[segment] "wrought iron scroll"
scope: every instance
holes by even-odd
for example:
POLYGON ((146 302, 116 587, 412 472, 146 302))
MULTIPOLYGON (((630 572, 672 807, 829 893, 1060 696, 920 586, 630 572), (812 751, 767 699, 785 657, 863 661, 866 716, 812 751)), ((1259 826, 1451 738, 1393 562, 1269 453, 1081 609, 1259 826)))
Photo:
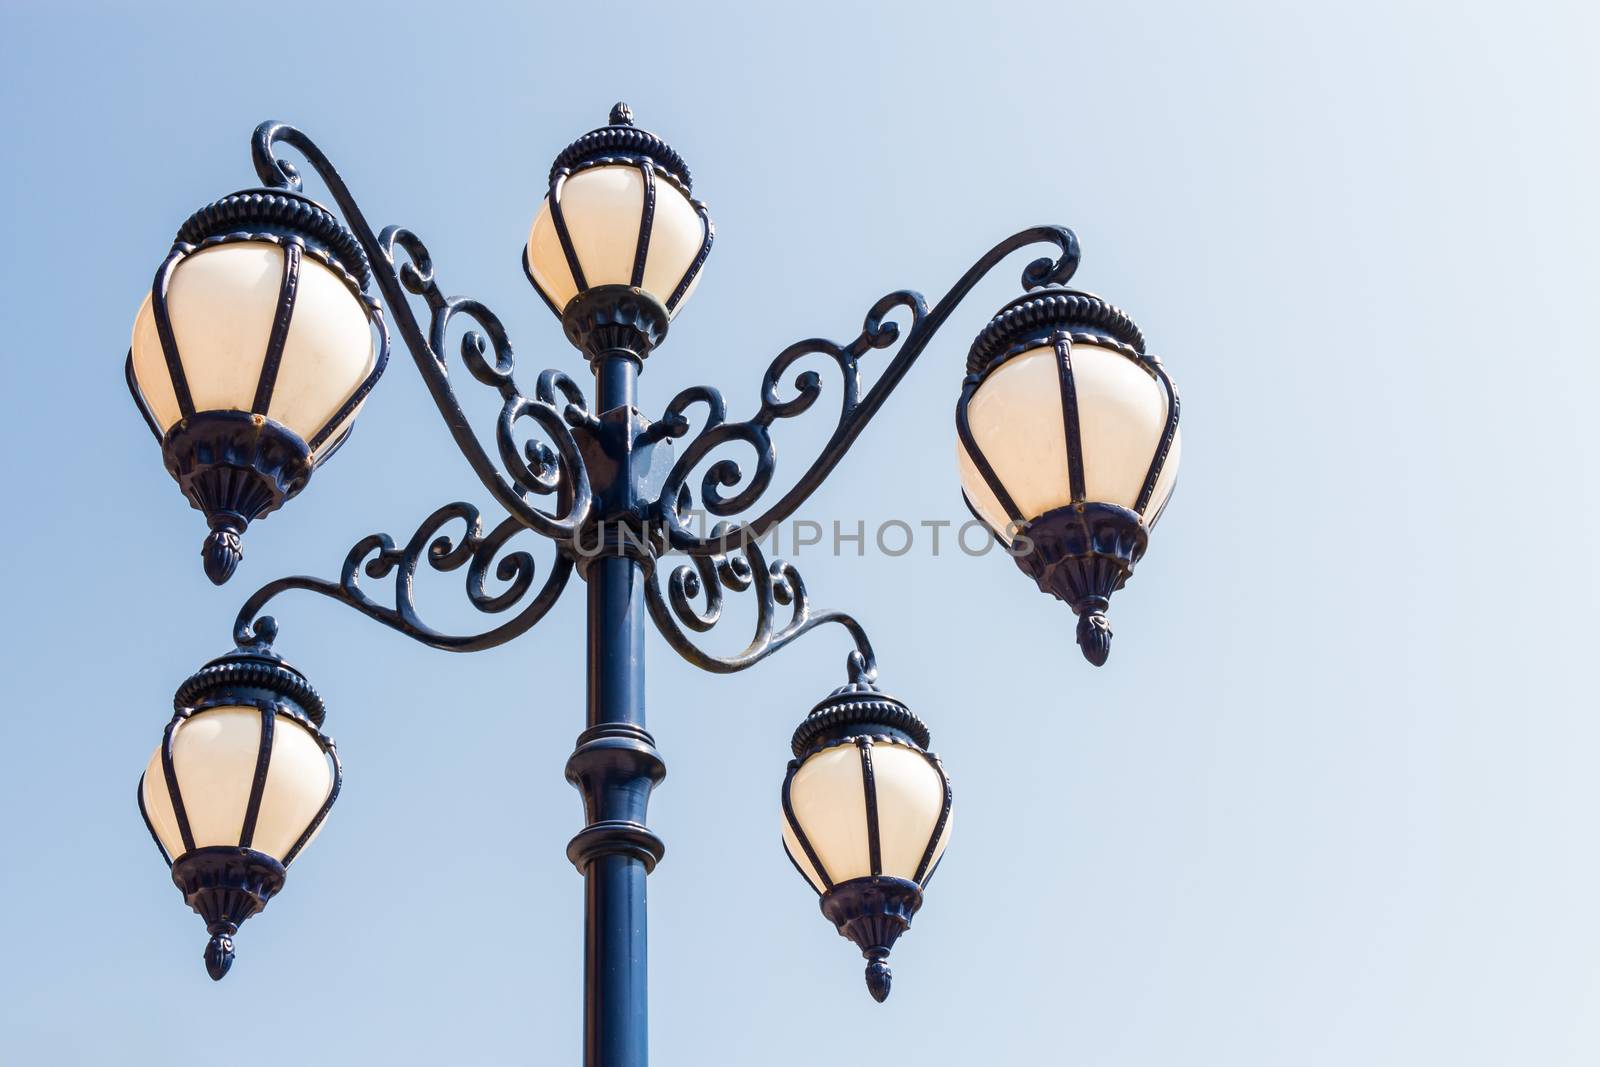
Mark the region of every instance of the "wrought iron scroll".
POLYGON ((980 258, 930 310, 921 294, 908 290, 891 291, 868 310, 860 334, 846 345, 817 337, 800 341, 783 350, 770 365, 762 381, 760 408, 750 419, 729 423, 722 393, 708 385, 684 389, 671 402, 653 430, 657 437, 687 437, 691 424, 686 413, 696 405, 705 405, 705 422, 671 469, 655 506, 672 547, 696 556, 725 554, 733 547, 751 544, 800 507, 835 468, 956 307, 997 264, 1014 252, 1034 244, 1055 244, 1060 251, 1059 257, 1031 261, 1021 274, 1024 289, 1068 282, 1079 264, 1079 246, 1073 231, 1056 225, 1025 229, 1001 241, 980 258), (696 496, 688 487, 693 473, 722 445, 746 445, 754 454, 755 470, 747 477, 736 458, 723 458, 711 463, 700 480, 699 505, 712 516, 725 518, 751 509, 770 487, 777 463, 770 430, 775 422, 804 415, 823 394, 822 377, 814 371, 804 371, 793 380, 794 395, 785 397, 779 381, 801 358, 816 354, 829 355, 840 372, 841 392, 838 421, 827 443, 791 489, 754 519, 722 526, 722 536, 697 537, 686 524, 696 496), (889 348, 902 338, 901 327, 889 317, 902 309, 910 316, 902 345, 876 382, 862 393, 860 360, 871 350, 889 348))
POLYGON ((521 525, 559 541, 570 540, 592 511, 593 495, 581 457, 569 427, 593 423, 581 390, 566 374, 544 371, 532 399, 521 391, 513 376, 513 348, 498 316, 476 299, 444 296, 436 283, 431 255, 417 234, 392 225, 376 235, 335 168, 316 144, 298 128, 269 120, 255 129, 251 156, 258 175, 267 186, 299 192, 303 184, 296 166, 275 154, 276 145, 287 144, 297 150, 320 176, 372 264, 374 276, 435 403, 461 452, 494 498, 521 525), (452 389, 444 353, 450 323, 459 315, 474 324, 462 336, 459 350, 466 369, 476 380, 497 390, 503 400, 495 432, 498 465, 480 443, 452 389), (525 419, 534 423, 551 441, 529 440, 519 447, 516 438, 517 424, 525 419), (429 311, 428 329, 424 332, 407 299, 407 293, 422 297, 429 311), (553 515, 532 506, 528 495, 557 495, 557 511, 553 515), (397 263, 397 248, 406 258, 397 263))
POLYGON ((486 533, 477 508, 459 501, 440 508, 427 518, 403 546, 397 546, 389 535, 377 532, 362 539, 347 554, 338 581, 305 576, 283 577, 261 587, 243 604, 234 624, 234 640, 241 648, 262 641, 270 643, 277 627, 259 613, 279 593, 300 589, 332 598, 424 644, 447 651, 470 652, 501 645, 527 631, 545 615, 560 596, 574 567, 570 557, 558 552, 542 585, 530 599, 536 576, 536 561, 528 551, 501 553, 509 539, 526 528, 518 518, 508 517, 486 533), (500 614, 522 605, 512 618, 488 631, 470 635, 451 635, 424 624, 415 605, 415 578, 424 558, 434 571, 449 572, 467 566, 465 587, 472 607, 489 614, 500 614), (374 581, 394 577, 394 607, 387 607, 371 597, 359 584, 363 573, 374 581), (500 592, 492 592, 485 586, 492 565, 495 579, 508 584, 500 592), (458 539, 440 531, 455 521, 463 524, 464 534, 458 539))
POLYGON ((645 599, 652 619, 669 644, 691 664, 714 673, 733 673, 754 665, 818 626, 834 623, 846 628, 856 646, 846 661, 851 682, 873 682, 878 674, 875 656, 865 630, 852 616, 838 611, 813 611, 802 575, 788 562, 778 558, 768 563, 758 544, 752 541, 725 553, 693 555, 670 571, 663 582, 663 566, 654 568, 645 584, 645 599), (698 646, 690 635, 708 633, 721 621, 725 589, 738 593, 754 591, 756 616, 752 638, 743 650, 731 656, 717 656, 698 646))

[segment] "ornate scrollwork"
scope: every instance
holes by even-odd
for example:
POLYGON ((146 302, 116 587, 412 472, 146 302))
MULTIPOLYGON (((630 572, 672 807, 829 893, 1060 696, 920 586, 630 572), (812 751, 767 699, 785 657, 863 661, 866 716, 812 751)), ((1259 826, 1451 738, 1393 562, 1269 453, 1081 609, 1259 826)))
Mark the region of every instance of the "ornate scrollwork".
MULTIPOLYGON (((672 569, 663 586, 661 566, 653 568, 645 585, 645 599, 654 623, 671 646, 689 662, 712 673, 733 673, 754 665, 818 626, 833 622, 844 627, 857 645, 846 661, 851 681, 872 682, 877 678, 877 662, 865 630, 852 616, 838 611, 813 611, 802 575, 792 564, 778 558, 768 563, 758 543, 750 541, 720 553, 696 554, 672 569), (698 646, 690 635, 708 633, 721 621, 725 590, 741 593, 754 591, 756 612, 753 636, 744 649, 732 656, 717 656, 698 646)), ((721 544, 728 531, 720 528, 711 535, 721 544)))
POLYGON ((544 616, 562 593, 574 565, 568 556, 558 553, 538 593, 528 598, 536 578, 536 561, 527 550, 501 554, 509 539, 526 528, 517 517, 507 517, 486 533, 477 508, 459 501, 440 508, 427 518, 402 547, 387 534, 377 532, 362 539, 347 553, 338 582, 300 575, 281 578, 262 586, 243 604, 234 624, 234 639, 241 648, 262 640, 270 641, 277 628, 258 613, 277 594, 296 589, 317 593, 343 603, 396 630, 432 647, 464 653, 498 646, 526 632, 544 616), (491 630, 471 635, 450 635, 432 628, 422 621, 415 606, 415 578, 423 558, 434 571, 449 572, 467 566, 465 586, 470 604, 488 615, 504 613, 521 604, 518 614, 491 630), (394 607, 378 604, 359 584, 363 573, 374 581, 394 577, 394 607), (459 520, 465 533, 459 539, 440 531, 459 520), (507 584, 500 592, 492 592, 486 585, 492 567, 495 580, 507 584))
POLYGON ((594 501, 584 464, 569 427, 592 423, 581 389, 565 375, 551 370, 541 374, 533 398, 524 394, 515 382, 512 346, 502 322, 485 304, 467 297, 445 297, 436 282, 431 254, 416 233, 392 225, 376 236, 329 159, 306 134, 291 125, 269 121, 257 127, 252 141, 253 161, 260 179, 270 187, 299 191, 302 183, 297 167, 274 152, 280 142, 298 150, 322 179, 367 256, 399 330, 455 442, 486 487, 519 524, 558 541, 568 541, 589 516, 594 501), (444 353, 451 322, 459 316, 474 324, 461 337, 459 349, 463 365, 476 380, 497 390, 503 400, 495 432, 498 466, 480 443, 452 389, 444 353), (515 433, 523 420, 531 421, 550 441, 528 440, 519 446, 515 433), (429 311, 428 330, 423 332, 406 295, 421 296, 429 311), (528 495, 556 495, 558 509, 551 515, 530 505, 528 495))
POLYGON ((760 409, 743 422, 727 422, 726 404, 718 390, 702 385, 683 390, 671 402, 653 432, 657 437, 685 437, 691 425, 686 413, 696 405, 706 406, 706 420, 668 475, 656 505, 672 547, 696 556, 725 554, 731 545, 751 544, 792 513, 817 489, 846 453, 962 299, 1000 261, 1021 248, 1045 242, 1059 247, 1059 257, 1032 260, 1021 274, 1024 288, 1066 283, 1076 270, 1080 252, 1075 234, 1062 226, 1043 226, 1023 230, 1000 242, 978 260, 930 310, 920 293, 900 289, 879 299, 867 312, 860 334, 846 345, 816 337, 784 348, 762 378, 760 409), (775 422, 800 416, 810 409, 823 393, 822 376, 808 369, 794 378, 794 396, 784 396, 780 381, 802 357, 826 354, 839 369, 842 384, 837 426, 822 450, 788 492, 754 519, 724 526, 722 536, 698 537, 686 525, 697 494, 690 490, 691 475, 717 448, 734 443, 748 447, 754 454, 755 470, 747 477, 735 458, 716 459, 700 479, 698 500, 707 513, 725 518, 750 509, 770 487, 777 464, 770 431, 775 422), (860 361, 869 351, 891 347, 904 336, 900 349, 871 388, 862 393, 860 361), (890 316, 903 309, 910 317, 905 332, 890 316))

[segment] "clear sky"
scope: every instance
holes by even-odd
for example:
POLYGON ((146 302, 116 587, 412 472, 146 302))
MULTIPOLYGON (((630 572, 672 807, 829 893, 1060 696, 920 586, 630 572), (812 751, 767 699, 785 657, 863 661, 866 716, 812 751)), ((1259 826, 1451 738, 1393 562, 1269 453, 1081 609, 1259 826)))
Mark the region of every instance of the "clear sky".
MULTIPOLYGON (((776 810, 790 730, 840 678, 844 641, 824 631, 734 678, 700 674, 651 637, 650 720, 670 770, 650 813, 669 853, 651 881, 654 1063, 667 1067, 884 1063, 1247 1067, 1600 1063, 1600 899, 1595 662, 1597 208, 1595 7, 1574 3, 1112 4, 486 5, 90 5, 9 1, 0 8, 6 358, 3 654, 11 706, 0 727, 0 1063, 142 1067, 208 1055, 232 1064, 560 1064, 578 1059, 581 883, 563 856, 582 814, 561 770, 582 722, 580 588, 520 642, 480 656, 433 653, 324 600, 284 599, 280 646, 325 694, 346 768, 346 791, 279 898, 243 929, 233 974, 214 985, 202 968, 203 928, 175 891, 135 809, 134 786, 185 675, 228 647, 231 616, 251 588, 282 573, 335 574, 349 544, 378 529, 403 537, 439 503, 486 500, 400 351, 346 447, 286 509, 250 530, 240 573, 219 592, 200 573, 201 518, 183 502, 125 391, 121 368, 135 309, 179 222, 203 202, 253 183, 247 137, 268 116, 301 124, 334 156, 374 222, 406 224, 428 240, 446 289, 479 296, 503 314, 525 369, 582 366, 515 263, 553 154, 622 99, 687 157, 719 230, 703 282, 642 379, 643 407, 654 414, 683 385, 714 382, 746 416, 770 356, 802 336, 852 337, 877 296, 906 285, 936 296, 993 240, 1034 222, 1075 226, 1085 249, 1078 281, 1131 311, 1184 392, 1184 473, 1145 562, 1114 605, 1115 652, 1098 672, 1076 653, 1072 616, 998 555, 799 556, 816 602, 856 611, 875 637, 886 686, 924 715, 955 782, 957 835, 922 912, 895 952, 896 991, 882 1007, 865 994, 857 951, 834 933, 781 851, 776 810)), ((962 520, 950 416, 969 339, 1015 288, 1019 262, 997 272, 957 315, 804 516, 821 522, 962 520)), ((457 576, 430 576, 423 593, 442 623, 467 623, 457 576)), ((815 426, 779 439, 780 479, 811 455, 815 426)))

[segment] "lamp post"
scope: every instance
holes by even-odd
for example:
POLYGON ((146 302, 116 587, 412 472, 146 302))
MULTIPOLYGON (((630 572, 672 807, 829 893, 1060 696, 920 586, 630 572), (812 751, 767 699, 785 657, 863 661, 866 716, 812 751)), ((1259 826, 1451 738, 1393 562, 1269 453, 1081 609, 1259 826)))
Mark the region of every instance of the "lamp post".
POLYGON ((234 960, 233 935, 283 887, 287 868, 316 835, 342 783, 321 697, 274 649, 279 627, 262 609, 291 589, 326 595, 432 648, 465 653, 507 643, 537 624, 576 574, 587 584, 587 719, 565 771, 582 796, 586 821, 567 853, 585 880, 585 1063, 633 1067, 647 1062, 646 878, 665 850, 646 822, 649 797, 666 770, 645 723, 645 619, 683 656, 713 673, 744 670, 823 624, 839 624, 852 639, 845 682, 815 706, 796 730, 781 799, 783 847, 831 922, 863 952, 872 997, 890 993, 889 953, 917 911, 951 835, 952 789, 921 718, 877 686, 878 666, 864 628, 847 613, 814 609, 800 572, 763 552, 759 539, 796 511, 835 468, 959 303, 1004 258, 1030 245, 1053 244, 1057 252, 1024 268, 1023 294, 999 311, 972 343, 956 410, 957 465, 967 506, 1040 587, 1073 607, 1084 656, 1101 665, 1109 652, 1108 599, 1129 577, 1172 490, 1179 455, 1177 391, 1128 316, 1093 295, 1066 287, 1079 262, 1077 238, 1062 226, 1030 227, 994 245, 935 305, 904 289, 877 300, 852 341, 804 340, 781 351, 765 372, 755 414, 733 422, 719 390, 699 385, 679 391, 656 420, 642 414, 637 378, 699 280, 715 232, 683 158, 618 104, 608 124, 581 137, 558 155, 521 256, 524 271, 595 375, 594 404, 566 373, 545 369, 525 393, 502 320, 477 300, 444 296, 422 239, 398 226, 374 232, 329 159, 300 129, 268 121, 255 130, 251 154, 263 187, 228 195, 185 221, 137 317, 126 368, 129 387, 185 497, 206 517, 205 572, 222 585, 239 566, 245 529, 296 495, 346 438, 387 361, 389 315, 460 451, 506 517, 491 525, 467 502, 441 506, 403 544, 374 533, 349 550, 337 580, 295 575, 267 582, 247 598, 234 621, 233 648, 178 687, 173 716, 139 786, 140 809, 185 899, 207 923, 206 968, 219 980, 234 960), (771 427, 807 413, 826 390, 817 371, 790 372, 818 356, 839 371, 840 410, 829 439, 789 489, 763 507, 776 467, 771 427), (422 620, 413 593, 422 563, 439 572, 465 569, 469 603, 500 621, 477 633, 444 633, 422 620), (450 377, 446 339, 461 324, 460 366, 502 399, 491 448, 470 427, 450 377), (757 615, 750 643, 735 655, 714 655, 697 641, 719 624, 726 594, 748 594, 757 615), (326 184, 338 214, 309 199, 280 146, 295 149, 326 184), (533 556, 507 544, 530 531, 556 550, 541 582, 533 556), (895 350, 870 387, 861 373, 873 351, 895 350), (379 603, 360 581, 393 579, 392 604, 379 603), (709 532, 691 527, 697 510, 720 520, 709 532), (748 475, 728 451, 748 450, 756 464, 748 475))

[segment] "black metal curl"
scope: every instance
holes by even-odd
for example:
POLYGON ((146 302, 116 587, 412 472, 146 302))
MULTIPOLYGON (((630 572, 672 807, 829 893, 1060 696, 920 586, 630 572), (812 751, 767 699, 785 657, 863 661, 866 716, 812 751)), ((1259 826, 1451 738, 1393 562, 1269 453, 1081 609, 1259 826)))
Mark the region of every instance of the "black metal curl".
POLYGON ((835 468, 956 307, 997 264, 1019 249, 1036 244, 1055 244, 1061 251, 1059 257, 1034 259, 1021 272, 1025 289, 1066 283, 1075 272, 1081 253, 1073 231, 1057 225, 1026 228, 998 243, 979 259, 930 310, 921 294, 901 289, 885 295, 867 311, 860 334, 846 345, 816 337, 792 344, 775 358, 762 380, 760 408, 750 419, 729 423, 721 392, 709 386, 694 386, 677 394, 653 430, 653 437, 684 437, 692 425, 686 413, 697 404, 706 406, 706 421, 672 468, 655 505, 672 547, 696 556, 725 554, 733 545, 752 544, 799 508, 835 468), (822 376, 809 370, 794 377, 794 396, 781 396, 780 380, 802 358, 818 354, 828 355, 840 371, 841 391, 838 421, 832 435, 806 471, 782 497, 755 518, 735 525, 723 524, 724 536, 698 537, 687 527, 687 514, 695 500, 688 484, 693 472, 717 448, 734 442, 751 448, 756 466, 748 477, 735 459, 713 461, 701 478, 698 495, 703 508, 712 515, 727 517, 751 508, 770 487, 777 463, 769 428, 778 420, 800 417, 823 395, 822 376), (910 320, 900 348, 876 382, 862 394, 860 360, 869 351, 888 348, 902 337, 901 325, 889 316, 904 309, 910 320))
MULTIPOLYGON (((818 626, 834 622, 847 630, 856 645, 846 661, 851 682, 874 682, 878 672, 876 658, 864 628, 852 616, 840 611, 813 611, 802 575, 787 560, 775 559, 769 564, 757 543, 751 541, 717 554, 697 554, 672 569, 663 587, 661 566, 654 568, 645 584, 645 600, 652 619, 668 643, 691 664, 714 673, 736 673, 756 664, 818 626), (743 650, 731 656, 717 656, 696 645, 689 633, 708 633, 721 621, 725 589, 737 593, 755 591, 756 617, 752 638, 743 650), (789 608, 787 618, 780 620, 781 608, 789 608)), ((720 527, 712 535, 720 541, 727 531, 720 527)))
POLYGON ((558 553, 543 584, 531 599, 526 599, 536 579, 536 563, 529 551, 502 552, 510 538, 526 529, 518 518, 508 517, 485 533, 477 507, 458 501, 438 509, 423 522, 409 540, 399 548, 388 534, 376 533, 363 538, 347 553, 338 582, 307 576, 286 576, 262 586, 245 602, 234 622, 234 640, 241 647, 273 639, 277 626, 259 613, 277 594, 295 589, 313 592, 340 601, 383 624, 431 647, 457 652, 470 652, 498 646, 526 632, 548 612, 563 591, 574 566, 569 556, 558 553), (499 626, 477 635, 450 635, 424 624, 415 607, 415 576, 423 558, 434 571, 449 572, 467 566, 465 586, 470 604, 483 613, 498 614, 523 604, 517 615, 499 626), (376 581, 394 575, 395 607, 380 605, 359 586, 362 572, 376 581), (485 586, 492 565, 495 580, 506 583, 504 590, 492 592, 485 586), (453 522, 463 523, 464 535, 457 539, 442 531, 453 522))
POLYGON ((483 304, 467 297, 445 297, 436 283, 431 255, 416 233, 391 225, 376 236, 336 169, 316 144, 298 128, 270 120, 257 127, 252 138, 252 156, 258 176, 269 187, 300 191, 302 184, 298 168, 275 153, 275 145, 288 144, 302 154, 322 180, 366 254, 398 328, 456 444, 487 489, 519 524, 558 541, 569 541, 590 515, 594 499, 581 455, 569 428, 591 420, 581 390, 563 375, 542 374, 534 398, 522 394, 513 377, 513 350, 501 320, 483 304), (476 325, 464 334, 459 347, 463 364, 475 379, 498 390, 504 402, 496 428, 496 450, 504 470, 492 460, 477 437, 451 387, 444 353, 448 325, 459 314, 476 325), (519 448, 515 438, 516 423, 529 419, 550 438, 550 443, 529 440, 519 448), (558 514, 550 514, 533 507, 526 499, 529 494, 557 494, 558 514), (421 296, 429 309, 429 329, 424 333, 405 294, 421 296), (397 248, 406 255, 397 263, 397 248))

